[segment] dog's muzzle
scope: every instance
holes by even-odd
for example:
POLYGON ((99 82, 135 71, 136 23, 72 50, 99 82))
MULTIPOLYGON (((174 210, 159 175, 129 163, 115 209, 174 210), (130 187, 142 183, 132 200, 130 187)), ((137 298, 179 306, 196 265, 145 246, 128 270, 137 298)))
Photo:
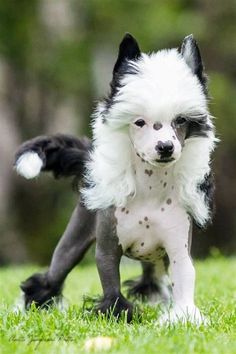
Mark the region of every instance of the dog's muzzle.
POLYGON ((172 141, 169 140, 165 142, 159 141, 158 140, 157 146, 156 144, 155 149, 160 157, 160 161, 166 162, 165 161, 166 159, 168 163, 170 160, 174 160, 171 157, 174 151, 174 143, 173 145, 172 141))

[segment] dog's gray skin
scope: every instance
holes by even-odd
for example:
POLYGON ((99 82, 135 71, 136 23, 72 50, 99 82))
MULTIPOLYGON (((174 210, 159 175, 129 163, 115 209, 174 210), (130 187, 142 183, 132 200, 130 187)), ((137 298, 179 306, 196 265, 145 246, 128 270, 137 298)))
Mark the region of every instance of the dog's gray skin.
POLYGON ((73 212, 70 220, 65 231, 60 240, 53 254, 51 262, 48 271, 44 274, 34 274, 20 285, 24 293, 25 308, 29 308, 33 302, 39 307, 47 307, 60 297, 64 281, 69 273, 82 259, 86 252, 95 240, 95 233, 96 213, 89 211, 79 203, 78 204, 73 212))
MULTIPOLYGON (((72 215, 68 225, 53 254, 50 266, 47 272, 43 274, 34 274, 20 285, 24 293, 25 308, 28 310, 33 302, 37 307, 46 308, 61 298, 61 294, 64 282, 69 273, 82 259, 89 247, 94 243, 96 234, 96 261, 104 295, 96 309, 101 312, 109 314, 110 310, 115 317, 119 317, 123 311, 127 311, 127 322, 131 321, 133 313, 133 305, 122 295, 121 290, 120 274, 119 270, 121 257, 123 253, 116 234, 116 222, 114 216, 114 208, 108 208, 107 210, 94 212, 89 211, 79 202, 72 215)), ((160 292, 160 288, 153 274, 153 266, 143 261, 143 274, 139 282, 131 281, 127 281, 127 285, 130 289, 129 291, 130 295, 141 297, 142 299, 151 297, 160 292)))
POLYGON ((123 310, 127 310, 127 319, 129 322, 132 318, 132 312, 133 306, 124 297, 121 293, 120 276, 119 266, 120 268, 120 262, 123 252, 116 233, 116 221, 114 215, 114 208, 112 207, 106 210, 98 212, 97 219, 97 228, 96 233, 97 237, 96 248, 96 261, 101 282, 104 296, 99 306, 99 310, 103 313, 105 313, 111 309, 114 316, 119 316, 123 310))
POLYGON ((62 284, 68 274, 74 267, 77 264, 81 261, 84 255, 89 248, 95 240, 95 233, 96 213, 89 211, 84 207, 78 204, 74 211, 72 215, 69 223, 65 231, 54 252, 51 263, 48 273, 48 279, 51 284, 62 284))

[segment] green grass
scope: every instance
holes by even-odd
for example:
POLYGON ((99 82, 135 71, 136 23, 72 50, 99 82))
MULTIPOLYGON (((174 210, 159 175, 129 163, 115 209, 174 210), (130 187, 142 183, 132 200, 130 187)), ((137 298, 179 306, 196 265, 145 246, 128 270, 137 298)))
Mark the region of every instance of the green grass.
MULTIPOLYGON (((143 314, 141 324, 137 321, 132 324, 127 324, 123 321, 118 322, 95 316, 83 309, 83 294, 96 295, 102 292, 100 286, 95 266, 87 266, 74 270, 67 280, 64 294, 70 305, 66 311, 62 312, 54 308, 47 312, 34 309, 26 313, 13 313, 13 307, 14 303, 19 294, 18 283, 39 268, 26 266, 4 268, 0 270, 0 354, 22 353, 26 354, 31 353, 54 354, 67 353, 72 354, 84 353, 84 344, 87 339, 98 336, 107 336, 115 339, 107 353, 135 354, 170 353, 198 353, 203 354, 220 353, 225 354, 236 353, 236 258, 227 259, 219 257, 196 263, 197 272, 196 303, 210 320, 210 326, 197 328, 189 324, 185 327, 180 325, 169 328, 160 328, 156 321, 160 313, 160 309, 139 303, 143 314)), ((125 263, 122 267, 122 279, 139 274, 139 267, 125 263)), ((103 349, 100 353, 104 353, 103 349)))

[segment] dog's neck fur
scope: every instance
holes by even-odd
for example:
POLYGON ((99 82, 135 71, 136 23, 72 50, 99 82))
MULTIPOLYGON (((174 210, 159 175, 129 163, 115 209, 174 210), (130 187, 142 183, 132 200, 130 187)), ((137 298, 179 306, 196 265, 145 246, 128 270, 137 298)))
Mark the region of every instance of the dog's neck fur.
POLYGON ((136 197, 144 201, 150 199, 155 198, 156 202, 162 203, 167 198, 170 193, 173 193, 174 187, 174 166, 166 167, 161 167, 153 166, 148 163, 141 157, 134 154, 133 160, 135 165, 133 165, 136 183, 136 197))

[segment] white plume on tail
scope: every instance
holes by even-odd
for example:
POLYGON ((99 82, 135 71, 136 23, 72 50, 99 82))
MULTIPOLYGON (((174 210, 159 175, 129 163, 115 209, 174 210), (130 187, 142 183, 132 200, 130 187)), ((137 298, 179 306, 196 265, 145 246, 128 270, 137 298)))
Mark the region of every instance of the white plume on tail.
POLYGON ((41 169, 43 165, 43 161, 42 160, 37 153, 30 151, 32 152, 27 152, 20 156, 16 163, 16 169, 18 174, 26 178, 26 179, 30 179, 34 178, 40 174, 41 169))

